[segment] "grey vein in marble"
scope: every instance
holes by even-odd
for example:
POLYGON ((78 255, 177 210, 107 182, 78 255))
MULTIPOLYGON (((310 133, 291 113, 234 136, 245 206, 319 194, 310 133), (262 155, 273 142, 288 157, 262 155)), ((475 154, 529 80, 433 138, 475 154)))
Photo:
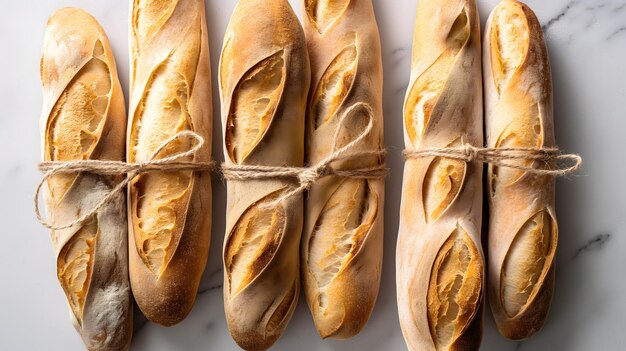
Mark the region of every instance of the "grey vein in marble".
POLYGON ((555 24, 558 22, 568 14, 573 7, 579 3, 579 0, 570 0, 567 4, 562 11, 552 18, 548 20, 546 24, 542 26, 543 31, 546 32, 555 24))
POLYGON ((601 249, 611 238, 611 235, 607 233, 603 233, 596 236, 588 241, 582 246, 578 248, 572 258, 575 259, 579 257, 583 253, 601 249))
POLYGON ((607 41, 612 39, 616 37, 621 34, 621 33, 626 32, 626 26, 625 26, 617 29, 607 36, 607 41))
POLYGON ((201 295, 215 290, 220 289, 224 286, 223 285, 221 282, 220 284, 218 284, 202 289, 198 291, 198 295, 201 295))
POLYGON ((394 67, 398 65, 404 61, 407 55, 406 54, 407 50, 403 47, 399 47, 399 48, 394 49, 391 54, 391 55, 394 59, 395 60, 391 63, 394 67))
POLYGON ((213 271, 208 274, 207 283, 205 287, 201 286, 198 292, 198 296, 203 294, 223 287, 223 270, 220 268, 213 271))
POLYGON ((619 5, 611 11, 613 11, 613 13, 617 13, 621 11, 626 8, 626 3, 619 5))

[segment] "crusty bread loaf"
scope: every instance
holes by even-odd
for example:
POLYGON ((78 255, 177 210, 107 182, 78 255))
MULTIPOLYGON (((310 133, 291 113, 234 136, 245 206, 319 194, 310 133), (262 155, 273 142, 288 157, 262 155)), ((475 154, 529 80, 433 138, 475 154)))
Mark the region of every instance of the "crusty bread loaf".
MULTIPOLYGON (((145 162, 165 140, 182 131, 192 131, 203 137, 206 142, 190 161, 208 162, 211 158, 212 112, 209 51, 204 0, 175 0, 159 1, 135 0, 131 2, 130 35, 131 51, 130 104, 127 157, 130 162, 145 162)), ((167 326, 178 323, 188 315, 194 303, 200 281, 207 259, 210 241, 211 219, 211 178, 208 172, 181 171, 177 172, 156 172, 140 176, 129 185, 130 250, 130 276, 132 289, 138 305, 149 320, 167 326)), ((163 150, 158 157, 162 158, 192 148, 192 141, 181 139, 163 150)))
MULTIPOLYGON (((405 165, 399 236, 397 246, 397 288, 399 312, 402 330, 410 350, 478 350, 482 336, 482 311, 485 263, 481 246, 482 186, 482 164, 438 157, 408 159, 405 165)), ((411 77, 404 107, 405 142, 407 149, 426 149, 452 147, 467 144, 482 146, 482 97, 480 25, 475 0, 431 0, 419 2, 414 37, 411 77)))
MULTIPOLYGON (((489 237, 489 263, 488 272, 490 303, 500 332, 510 339, 520 339, 528 337, 540 329, 546 319, 554 286, 554 266, 558 232, 554 206, 555 196, 555 182, 552 176, 536 175, 513 169, 489 166, 488 178, 490 214, 489 237)), ((555 146, 553 119, 551 71, 540 23, 533 12, 525 4, 512 0, 504 0, 492 12, 485 31, 484 62, 484 73, 487 141, 489 147, 522 147, 539 148, 555 146)), ((527 166, 533 165, 531 161, 512 161, 512 163, 527 166)))
MULTIPOLYGON (((306 102, 310 78, 309 63, 303 31, 287 0, 240 0, 236 6, 226 31, 219 72, 225 161, 227 165, 302 166, 304 155, 304 126, 306 102)), ((272 205, 293 184, 283 179, 271 180, 229 180, 227 186, 227 205, 226 236, 224 242, 224 297, 226 317, 231 334, 237 343, 246 350, 261 350, 269 348, 282 334, 295 308, 300 290, 299 267, 299 249, 303 212, 302 195, 294 196, 272 205)))
MULTIPOLYGON (((374 306, 379 289, 382 263, 384 180, 367 180, 330 177, 321 180, 310 189, 306 207, 304 236, 301 245, 303 282, 307 300, 319 334, 324 338, 348 338, 358 334, 367 322, 374 306)), ((374 127, 366 139, 350 151, 375 151, 383 148, 382 83, 382 64, 380 40, 371 0, 335 1, 304 0, 304 26, 311 63, 312 80, 307 113, 307 160, 309 164, 316 164, 357 137, 368 125, 370 117, 367 110, 358 108, 342 122, 340 118, 346 109, 359 102, 370 105, 373 111, 374 127), (339 129, 338 140, 334 139, 339 129)), ((372 167, 384 162, 378 156, 343 161, 345 167, 372 167)))
MULTIPOLYGON (((54 13, 49 20, 45 35, 43 54, 41 60, 41 76, 44 100, 41 121, 43 159, 47 161, 92 160, 124 160, 124 137, 126 122, 124 99, 118 78, 114 58, 105 33, 96 20, 89 14, 79 9, 65 8, 54 13)), ((125 350, 129 349, 132 332, 132 305, 128 274, 126 204, 124 195, 120 195, 85 224, 66 229, 52 231, 51 236, 55 248, 58 279, 67 297, 72 321, 89 350, 125 350)), ((64 225, 73 221, 77 213, 88 211, 115 186, 115 178, 83 173, 75 175, 55 175, 46 182, 45 200, 48 217, 53 225, 64 225)))

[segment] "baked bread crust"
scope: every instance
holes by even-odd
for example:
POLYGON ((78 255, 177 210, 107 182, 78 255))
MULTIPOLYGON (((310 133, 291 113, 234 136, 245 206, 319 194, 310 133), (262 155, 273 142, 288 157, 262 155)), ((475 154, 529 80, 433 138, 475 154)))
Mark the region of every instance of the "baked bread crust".
MULTIPOLYGON (((396 261, 398 305, 402 331, 410 350, 478 350, 482 337, 482 307, 485 280, 484 275, 485 264, 481 244, 482 196, 482 164, 438 157, 407 159, 405 166, 396 261)), ((411 77, 404 108, 405 146, 409 149, 445 148, 467 144, 482 146, 482 98, 480 24, 474 0, 459 0, 451 1, 434 0, 419 2, 414 37, 411 77)))
MULTIPOLYGON (((207 162, 211 161, 212 106, 210 62, 204 0, 177 0, 157 1, 135 0, 130 2, 130 102, 127 157, 130 162, 145 162, 159 145, 171 136, 183 131, 193 131, 205 139, 205 145, 188 161, 207 162)), ((209 172, 156 172, 139 176, 129 184, 128 191, 130 230, 130 276, 132 289, 138 306, 150 321, 166 326, 174 325, 184 319, 192 309, 208 256, 211 230, 211 176, 209 172)), ((164 150, 157 158, 161 158, 192 148, 190 141, 180 140, 164 150)))
MULTIPOLYGON (((245 0, 237 3, 226 32, 219 71, 225 163, 231 165, 302 166, 304 158, 304 133, 306 101, 310 79, 309 61, 303 31, 287 0, 245 0)), ((283 179, 270 180, 227 180, 227 202, 226 229, 223 252, 224 258, 224 304, 229 330, 235 341, 245 350, 263 350, 269 348, 283 333, 295 309, 300 291, 299 243, 302 230, 303 210, 302 195, 296 195, 272 205, 293 184, 283 179)))
MULTIPOLYGON (((109 160, 120 161, 124 159, 124 137, 126 122, 125 105, 113 55, 106 35, 97 21, 85 11, 74 8, 63 8, 50 17, 46 30, 40 68, 44 99, 41 120, 43 156, 44 161, 95 160, 109 160)), ((128 277, 126 204, 124 196, 120 194, 107 206, 98 212, 89 222, 66 229, 52 231, 51 235, 56 254, 57 274, 68 300, 71 320, 89 350, 127 350, 130 346, 132 331, 132 303, 128 277)), ((64 225, 73 221, 77 213, 88 211, 114 187, 119 178, 82 173, 74 175, 56 175, 47 180, 43 188, 46 209, 52 225, 64 225)))
MULTIPOLYGON (((303 284, 308 302, 320 337, 343 339, 351 337, 359 333, 368 321, 375 304, 380 284, 383 251, 384 179, 369 180, 328 177, 313 185, 309 192, 306 204, 305 226, 301 249, 303 284)), ((316 164, 357 137, 368 125, 370 117, 363 107, 358 108, 342 122, 340 118, 345 110, 358 103, 366 103, 373 110, 373 129, 363 141, 350 151, 375 151, 383 149, 382 64, 380 39, 371 0, 320 1, 304 0, 304 27, 311 64, 312 80, 307 112, 307 164, 316 164)), ((343 160, 343 167, 373 167, 385 162, 379 156, 343 160)))
MULTIPOLYGON (((554 288, 555 270, 555 257, 558 233, 555 210, 555 177, 547 175, 538 175, 520 171, 489 166, 487 178, 490 213, 489 230, 489 259, 488 274, 490 303, 500 334, 511 339, 521 339, 529 337, 541 328, 547 316, 554 288)), ((484 75, 487 143, 489 147, 526 147, 547 148, 556 147, 553 120, 551 69, 540 23, 530 8, 521 2, 510 0, 503 0, 492 12, 487 22, 484 40, 484 75)), ((530 161, 514 161, 525 166, 532 166, 530 161)))

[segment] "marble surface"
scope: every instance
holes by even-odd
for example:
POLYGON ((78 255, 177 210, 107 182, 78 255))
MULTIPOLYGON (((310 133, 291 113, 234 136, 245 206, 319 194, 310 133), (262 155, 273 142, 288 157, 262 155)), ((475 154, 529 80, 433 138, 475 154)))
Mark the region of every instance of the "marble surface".
MULTIPOLYGON (((626 309, 626 237, 626 187, 622 179, 626 169, 622 153, 626 146, 626 0, 529 0, 546 30, 554 77, 557 139, 561 148, 584 155, 585 167, 578 175, 559 180, 557 208, 560 225, 560 241, 557 260, 557 284, 552 310, 544 329, 529 341, 509 342, 498 335, 489 311, 485 314, 483 350, 495 351, 524 350, 623 350, 626 346, 626 333, 623 326, 626 309)), ((38 224, 33 213, 32 193, 40 176, 35 168, 40 156, 38 121, 42 101, 38 67, 46 19, 55 9, 65 6, 82 6, 99 19, 110 37, 123 84, 128 81, 127 42, 128 1, 66 0, 3 0, 0 15, 0 101, 0 222, 2 226, 0 237, 0 350, 83 350, 83 345, 70 323, 64 296, 56 280, 54 258, 47 231, 38 224)), ((385 139, 390 150, 389 163, 392 171, 387 183, 385 256, 381 292, 370 322, 360 335, 348 341, 323 341, 318 338, 303 298, 285 334, 275 346, 274 350, 406 350, 400 330, 395 300, 394 255, 399 211, 402 162, 402 103, 409 76, 410 49, 415 8, 418 0, 374 0, 383 44, 385 83, 385 139)), ((137 313, 133 350, 238 350, 227 331, 222 299, 221 249, 224 227, 225 186, 217 179, 214 194, 214 229, 210 257, 197 302, 190 316, 176 327, 164 328, 148 323, 137 313)), ((216 71, 222 39, 235 0, 207 0, 207 14, 211 43, 212 69, 216 71)), ((478 0, 483 22, 498 0, 478 0)), ((218 136, 214 141, 214 155, 219 160, 223 157, 218 136)), ((297 13, 302 9, 300 0, 291 0, 297 13)), ((215 123, 215 136, 221 135, 220 127, 215 123)))

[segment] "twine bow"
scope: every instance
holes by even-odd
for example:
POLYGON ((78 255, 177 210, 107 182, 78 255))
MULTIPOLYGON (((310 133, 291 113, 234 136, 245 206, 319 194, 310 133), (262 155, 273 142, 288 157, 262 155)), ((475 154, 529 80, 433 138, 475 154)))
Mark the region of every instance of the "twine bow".
POLYGON ((403 152, 405 159, 413 159, 429 157, 440 157, 461 160, 467 162, 477 161, 481 163, 486 163, 501 167, 516 169, 534 174, 542 175, 563 176, 577 171, 582 165, 582 157, 575 154, 562 154, 558 148, 490 148, 476 147, 467 144, 459 147, 436 148, 417 150, 406 150, 403 152), (543 167, 526 166, 511 163, 506 161, 514 161, 516 160, 539 161, 543 162, 543 167))
POLYGON ((179 160, 195 155, 206 142, 203 137, 192 131, 184 131, 174 135, 166 140, 152 153, 147 162, 135 163, 128 163, 120 161, 88 160, 64 161, 48 161, 39 163, 39 170, 45 174, 36 188, 34 199, 36 216, 40 223, 47 228, 53 230, 61 230, 84 224, 103 208, 114 201, 115 197, 134 179, 139 175, 151 172, 204 171, 210 171, 214 169, 214 162, 187 162, 179 160), (39 204, 39 197, 41 189, 47 180, 51 177, 58 174, 73 174, 82 172, 87 172, 100 175, 115 175, 126 174, 125 178, 106 194, 94 207, 72 222, 64 225, 51 225, 41 214, 39 204), (158 154, 174 142, 185 137, 195 140, 195 145, 188 150, 180 152, 164 158, 157 159, 158 154))
MULTIPOLYGON (((384 157, 386 153, 384 150, 368 151, 356 151, 350 152, 357 144, 364 140, 374 127, 374 111, 369 104, 362 102, 357 102, 345 109, 339 120, 339 125, 343 124, 349 115, 358 108, 362 108, 366 111, 368 118, 368 124, 356 138, 344 146, 338 149, 315 165, 308 167, 289 167, 254 165, 240 165, 222 164, 221 168, 223 177, 228 180, 246 180, 289 179, 295 181, 296 185, 269 206, 273 205, 310 189, 312 185, 321 179, 330 176, 337 176, 358 179, 380 179, 386 177, 388 170, 383 164, 372 167, 345 169, 337 168, 332 165, 339 161, 361 157, 370 156, 384 157)), ((339 136, 340 128, 336 129, 334 140, 339 136)))

